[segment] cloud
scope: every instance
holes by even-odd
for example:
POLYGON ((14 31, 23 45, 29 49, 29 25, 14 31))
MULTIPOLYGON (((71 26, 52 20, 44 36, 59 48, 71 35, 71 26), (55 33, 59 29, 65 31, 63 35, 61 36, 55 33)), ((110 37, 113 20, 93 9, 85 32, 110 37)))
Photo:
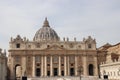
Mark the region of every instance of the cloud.
POLYGON ((0 47, 5 49, 6 47, 8 50, 8 46, 11 35, 12 37, 16 37, 17 34, 19 34, 23 37, 25 36, 31 40, 33 39, 34 35, 39 28, 41 28, 42 25, 45 17, 48 17, 48 19, 52 28, 55 29, 55 30, 61 38, 61 39, 64 37, 69 37, 73 40, 74 37, 77 37, 77 40, 82 40, 83 37, 86 37, 90 35, 97 39, 98 46, 104 45, 102 44, 109 42, 113 44, 117 43, 120 41, 119 32, 120 26, 119 22, 120 18, 120 1, 118 0, 16 0, 1 0, 0 3, 0 28, 1 26, 0 35, 0 47))

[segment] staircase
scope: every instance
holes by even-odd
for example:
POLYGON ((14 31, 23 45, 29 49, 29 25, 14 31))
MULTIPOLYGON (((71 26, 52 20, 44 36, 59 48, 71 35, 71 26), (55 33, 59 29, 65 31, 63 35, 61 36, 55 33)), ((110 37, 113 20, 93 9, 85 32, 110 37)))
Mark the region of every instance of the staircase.
MULTIPOLYGON (((28 78, 28 80, 80 80, 80 77, 71 76, 68 76, 64 77, 38 77, 32 78, 28 78)), ((94 76, 86 76, 88 77, 82 76, 81 80, 99 80, 98 77, 94 76)))

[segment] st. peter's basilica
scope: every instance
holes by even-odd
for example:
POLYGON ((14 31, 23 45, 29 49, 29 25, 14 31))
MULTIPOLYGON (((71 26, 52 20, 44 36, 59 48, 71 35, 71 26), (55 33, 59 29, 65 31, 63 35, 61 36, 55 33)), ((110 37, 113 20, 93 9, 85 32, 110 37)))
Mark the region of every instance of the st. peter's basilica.
POLYGON ((68 38, 63 38, 63 40, 61 40, 59 36, 56 32, 56 31, 52 29, 48 22, 47 17, 44 22, 42 27, 35 33, 35 35, 31 41, 25 37, 23 38, 19 35, 18 34, 16 38, 11 38, 10 42, 9 43, 9 49, 8 64, 10 73, 10 77, 11 79, 15 79, 16 77, 20 77, 24 75, 25 75, 28 77, 37 77, 56 76, 78 76, 81 74, 85 76, 98 76, 98 62, 97 54, 98 52, 96 46, 96 40, 89 36, 81 41, 77 41, 75 37, 73 41, 68 40, 70 39, 68 38), (80 72, 79 70, 81 67, 82 71, 80 72))

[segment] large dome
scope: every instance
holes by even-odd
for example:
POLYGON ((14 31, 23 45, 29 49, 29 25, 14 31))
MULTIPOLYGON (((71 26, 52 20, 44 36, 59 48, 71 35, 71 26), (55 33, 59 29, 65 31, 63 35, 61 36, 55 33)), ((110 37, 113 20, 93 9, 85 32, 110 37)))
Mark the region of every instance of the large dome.
POLYGON ((51 28, 50 29, 49 23, 47 19, 46 17, 42 28, 39 29, 36 33, 34 37, 34 41, 59 41, 59 38, 56 32, 51 28))

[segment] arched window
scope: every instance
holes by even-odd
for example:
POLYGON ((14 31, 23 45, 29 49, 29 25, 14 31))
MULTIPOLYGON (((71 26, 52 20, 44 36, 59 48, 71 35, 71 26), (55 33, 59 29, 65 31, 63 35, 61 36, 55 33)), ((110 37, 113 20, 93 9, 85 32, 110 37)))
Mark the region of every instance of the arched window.
POLYGON ((36 48, 40 48, 41 44, 39 43, 37 43, 36 46, 36 48))
POLYGON ((51 45, 47 45, 47 48, 51 47, 49 46, 51 45))

